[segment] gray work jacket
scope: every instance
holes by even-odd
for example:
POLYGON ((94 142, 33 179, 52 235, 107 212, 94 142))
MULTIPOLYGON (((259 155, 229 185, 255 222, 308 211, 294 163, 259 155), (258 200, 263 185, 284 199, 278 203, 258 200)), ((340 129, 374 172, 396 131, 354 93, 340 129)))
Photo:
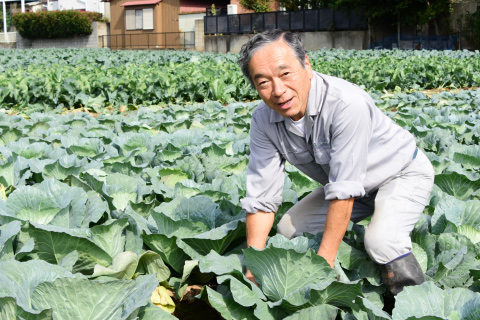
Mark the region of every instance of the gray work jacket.
POLYGON ((242 206, 247 212, 254 213, 258 211, 276 212, 282 201, 281 197, 284 181, 284 162, 288 162, 313 179, 324 185, 327 200, 338 199, 359 198, 367 196, 398 174, 401 170, 410 164, 416 147, 416 143, 412 134, 397 125, 379 109, 375 105, 371 97, 359 87, 342 79, 314 72, 309 93, 305 117, 305 134, 296 126, 290 118, 285 118, 269 107, 263 102, 253 111, 250 132, 250 156, 247 175, 246 197, 241 200, 242 206))

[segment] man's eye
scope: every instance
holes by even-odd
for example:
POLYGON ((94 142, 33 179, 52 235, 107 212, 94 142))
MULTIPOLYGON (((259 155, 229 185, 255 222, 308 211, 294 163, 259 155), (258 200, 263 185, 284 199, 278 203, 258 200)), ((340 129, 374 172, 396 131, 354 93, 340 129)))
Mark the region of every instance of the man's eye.
POLYGON ((286 72, 282 75, 286 76, 290 75, 290 72, 286 72))

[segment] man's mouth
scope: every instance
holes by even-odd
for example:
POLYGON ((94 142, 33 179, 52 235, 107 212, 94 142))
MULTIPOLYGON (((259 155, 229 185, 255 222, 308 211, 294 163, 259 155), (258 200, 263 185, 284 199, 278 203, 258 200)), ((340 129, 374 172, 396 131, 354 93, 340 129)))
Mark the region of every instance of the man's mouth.
POLYGON ((278 105, 280 108, 288 107, 293 98, 293 97, 288 100, 280 103, 278 103, 278 105))

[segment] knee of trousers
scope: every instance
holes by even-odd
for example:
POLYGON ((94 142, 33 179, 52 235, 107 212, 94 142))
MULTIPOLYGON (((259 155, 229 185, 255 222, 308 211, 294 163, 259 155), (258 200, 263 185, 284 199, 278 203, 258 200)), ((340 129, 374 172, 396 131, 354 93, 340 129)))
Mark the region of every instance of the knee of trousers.
POLYGON ((284 236, 290 240, 293 236, 295 232, 295 228, 293 227, 291 219, 289 215, 285 214, 281 219, 277 225, 277 233, 278 233, 284 236))
POLYGON ((393 230, 388 230, 367 226, 365 231, 364 244, 367 252, 374 262, 381 264, 384 264, 389 262, 410 250, 406 247, 409 245, 405 242, 411 243, 409 239, 399 240, 399 235, 393 230))

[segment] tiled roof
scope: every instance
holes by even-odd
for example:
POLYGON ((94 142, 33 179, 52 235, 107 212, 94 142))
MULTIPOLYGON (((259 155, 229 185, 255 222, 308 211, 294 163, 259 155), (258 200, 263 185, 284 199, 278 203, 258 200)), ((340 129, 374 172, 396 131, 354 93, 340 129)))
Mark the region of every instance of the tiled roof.
POLYGON ((163 0, 144 0, 140 1, 132 1, 121 4, 120 6, 132 6, 147 5, 151 5, 156 4, 162 1, 163 0))

